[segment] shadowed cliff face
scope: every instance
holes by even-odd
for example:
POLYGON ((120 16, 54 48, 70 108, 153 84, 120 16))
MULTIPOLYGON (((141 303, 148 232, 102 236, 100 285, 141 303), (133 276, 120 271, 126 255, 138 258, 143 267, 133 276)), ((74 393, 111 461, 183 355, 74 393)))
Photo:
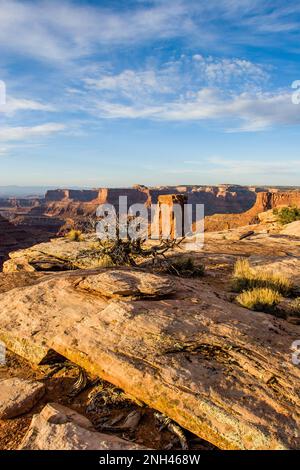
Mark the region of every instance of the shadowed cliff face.
POLYGON ((19 249, 29 247, 37 243, 44 241, 48 241, 56 233, 57 227, 50 224, 43 227, 35 225, 16 225, 10 222, 5 218, 0 215, 0 271, 1 271, 3 263, 8 257, 8 253, 19 249))

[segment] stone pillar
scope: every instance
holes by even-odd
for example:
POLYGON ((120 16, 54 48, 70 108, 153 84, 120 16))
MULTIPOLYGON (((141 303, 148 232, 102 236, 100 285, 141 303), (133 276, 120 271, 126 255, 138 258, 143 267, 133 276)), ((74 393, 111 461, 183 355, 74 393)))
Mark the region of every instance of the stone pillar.
POLYGON ((158 198, 158 207, 157 209, 159 213, 159 230, 158 230, 160 238, 166 238, 172 240, 184 236, 184 225, 185 205, 187 202, 187 196, 183 194, 170 194, 168 195, 160 195, 158 198))

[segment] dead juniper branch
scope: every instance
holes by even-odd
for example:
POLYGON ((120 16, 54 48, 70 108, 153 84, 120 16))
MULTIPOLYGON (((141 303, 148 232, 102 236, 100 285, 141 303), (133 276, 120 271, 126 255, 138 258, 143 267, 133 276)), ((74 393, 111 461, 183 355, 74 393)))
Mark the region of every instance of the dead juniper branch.
POLYGON ((140 217, 128 217, 127 222, 126 239, 121 236, 120 224, 118 222, 115 228, 114 238, 110 238, 107 231, 107 238, 98 240, 93 248, 82 251, 78 258, 87 258, 110 261, 106 266, 123 266, 136 267, 149 262, 154 269, 180 277, 195 277, 203 275, 204 271, 204 266, 195 266, 192 259, 172 260, 168 254, 181 247, 182 242, 185 240, 185 236, 178 239, 161 239, 156 245, 150 246, 146 243, 148 228, 146 229, 144 224, 140 217), (135 233, 136 237, 130 237, 128 227, 133 220, 135 225, 141 227, 135 233))
MULTIPOLYGON (((150 247, 146 245, 146 239, 145 234, 141 230, 141 235, 136 238, 130 238, 130 236, 123 238, 120 235, 120 230, 118 225, 116 231, 116 237, 113 239, 109 239, 99 240, 96 246, 91 249, 83 251, 78 258, 93 257, 99 259, 111 259, 112 265, 119 266, 124 266, 137 267, 140 262, 147 261, 151 261, 153 266, 166 269, 169 263, 166 253, 178 248, 185 238, 170 240, 161 240, 159 244, 150 247)), ((171 272, 174 273, 176 268, 171 272)))
POLYGON ((183 450, 188 450, 189 448, 187 440, 181 428, 170 419, 170 418, 163 414, 156 412, 153 414, 160 424, 160 430, 166 428, 178 438, 180 442, 181 446, 183 450))

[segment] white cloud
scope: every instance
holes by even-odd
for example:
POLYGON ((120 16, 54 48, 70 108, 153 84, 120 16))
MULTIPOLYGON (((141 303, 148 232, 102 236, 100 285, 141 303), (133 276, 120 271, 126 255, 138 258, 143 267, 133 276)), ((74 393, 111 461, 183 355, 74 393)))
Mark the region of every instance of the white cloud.
POLYGON ((204 57, 196 53, 193 57, 196 64, 196 68, 199 73, 208 80, 214 83, 226 83, 233 79, 236 81, 241 79, 245 82, 255 82, 259 83, 262 81, 267 80, 269 75, 266 70, 259 65, 244 59, 235 58, 231 59, 222 59, 211 57, 204 57))
POLYGON ((134 94, 148 94, 152 92, 165 93, 169 92, 170 90, 169 86, 160 79, 162 74, 159 74, 153 70, 138 71, 130 70, 126 70, 117 75, 104 75, 98 79, 93 79, 87 78, 83 81, 89 86, 94 87, 100 90, 118 91, 125 95, 130 97, 134 94))
POLYGON ((265 69, 259 65, 239 58, 225 59, 195 54, 192 58, 186 55, 175 61, 170 61, 157 68, 138 70, 127 69, 117 74, 103 72, 97 77, 83 79, 86 87, 85 103, 83 109, 102 118, 115 119, 136 119, 140 118, 157 120, 176 121, 231 120, 234 129, 247 131, 264 129, 276 121, 296 120, 296 109, 291 107, 291 100, 288 94, 268 94, 260 91, 268 82, 269 75, 265 69), (284 119, 279 117, 285 112, 284 119), (279 101, 281 105, 276 109, 279 101))
POLYGON ((191 93, 186 96, 173 101, 169 101, 156 105, 148 106, 125 105, 121 103, 113 103, 102 101, 97 102, 97 111, 102 118, 126 118, 130 119, 145 118, 156 120, 175 121, 193 121, 214 120, 224 124, 226 121, 226 127, 229 132, 243 131, 247 132, 263 130, 274 125, 300 125, 300 107, 293 104, 291 98, 291 93, 286 92, 268 93, 259 92, 255 93, 243 93, 226 97, 222 96, 221 92, 216 89, 204 88, 195 93, 191 93), (232 128, 227 128, 232 122, 232 128))
POLYGON ((63 131, 65 129, 65 125, 57 123, 48 123, 44 124, 30 127, 5 127, 0 130, 0 141, 4 142, 15 141, 19 141, 32 138, 39 137, 44 137, 56 133, 63 131))
POLYGON ((75 4, 71 2, 54 0, 49 1, 25 2, 14 0, 0 0, 0 47, 48 61, 63 61, 85 56, 94 52, 99 44, 117 44, 128 43, 157 38, 177 36, 190 29, 189 23, 185 21, 185 16, 189 14, 187 7, 179 0, 172 0, 172 9, 167 2, 152 2, 152 5, 145 6, 138 2, 133 9, 116 9, 75 4))
POLYGON ((110 47, 126 45, 140 45, 170 38, 183 38, 187 43, 216 51, 234 49, 246 43, 252 46, 258 44, 271 47, 275 43, 283 47, 293 42, 281 35, 294 33, 293 44, 299 37, 299 5, 286 5, 280 0, 273 0, 271 12, 269 0, 214 0, 197 2, 190 0, 155 0, 130 2, 130 8, 115 8, 113 4, 88 5, 73 1, 61 0, 42 1, 0 0, 0 47, 4 53, 12 52, 52 62, 63 62, 99 53, 99 47, 110 47))
POLYGON ((12 97, 8 97, 5 105, 0 107, 0 113, 3 113, 11 115, 19 111, 46 111, 51 112, 55 110, 53 106, 36 101, 32 100, 24 99, 20 99, 12 97))

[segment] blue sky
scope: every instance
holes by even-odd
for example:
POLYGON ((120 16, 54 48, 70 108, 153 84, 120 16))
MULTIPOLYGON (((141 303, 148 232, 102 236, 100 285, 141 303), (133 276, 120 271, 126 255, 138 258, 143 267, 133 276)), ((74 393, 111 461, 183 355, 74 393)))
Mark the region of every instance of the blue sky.
POLYGON ((235 183, 239 184, 300 185, 300 105, 292 103, 292 97, 298 90, 290 88, 293 82, 300 79, 300 5, 298 1, 260 0, 180 0, 26 1, 0 0, 0 80, 6 83, 7 99, 5 106, 0 104, 0 184, 76 186, 129 186, 136 183, 151 185, 235 183))

